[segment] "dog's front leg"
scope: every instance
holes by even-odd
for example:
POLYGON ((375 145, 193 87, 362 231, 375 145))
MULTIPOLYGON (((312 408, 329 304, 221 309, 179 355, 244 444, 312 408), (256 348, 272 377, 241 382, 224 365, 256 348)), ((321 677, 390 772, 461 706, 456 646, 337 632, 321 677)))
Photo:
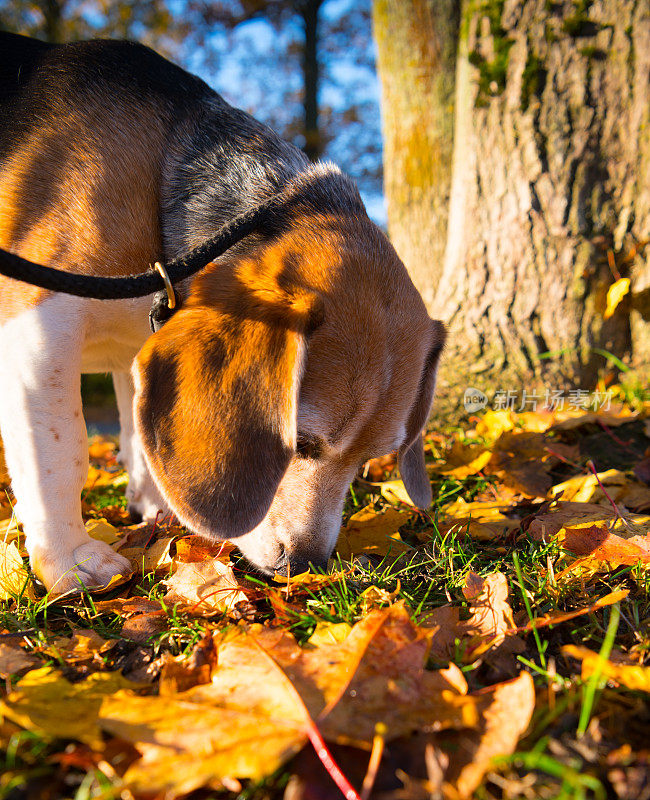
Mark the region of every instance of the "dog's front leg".
POLYGON ((17 500, 16 513, 24 527, 27 548, 32 566, 47 588, 58 594, 79 588, 79 580, 89 587, 106 584, 113 576, 130 570, 129 562, 105 543, 91 539, 86 532, 81 516, 81 492, 88 470, 87 437, 82 411, 80 391, 80 371, 82 340, 78 310, 72 298, 56 296, 10 320, 0 329, 0 342, 3 352, 0 362, 0 426, 13 489, 17 500))
POLYGON ((129 512, 136 523, 142 520, 149 522, 154 520, 159 512, 168 513, 169 509, 151 475, 134 428, 133 405, 134 388, 131 374, 124 372, 113 372, 113 379, 120 419, 120 446, 119 459, 129 474, 129 481, 126 492, 129 512))

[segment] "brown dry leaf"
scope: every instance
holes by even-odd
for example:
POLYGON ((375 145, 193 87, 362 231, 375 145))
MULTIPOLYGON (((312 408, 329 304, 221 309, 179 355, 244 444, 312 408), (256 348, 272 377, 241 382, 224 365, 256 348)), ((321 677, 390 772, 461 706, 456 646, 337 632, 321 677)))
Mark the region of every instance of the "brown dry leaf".
POLYGON ((0 701, 0 713, 13 722, 28 730, 33 731, 49 739, 62 738, 80 741, 100 749, 103 745, 97 719, 97 715, 103 698, 123 689, 138 686, 128 681, 118 672, 94 672, 83 681, 72 684, 62 677, 60 673, 50 667, 44 667, 29 672, 20 680, 15 689, 0 701))
POLYGON ((359 597, 359 606, 361 613, 366 613, 371 610, 378 607, 382 607, 393 603, 400 593, 401 585, 399 579, 397 579, 395 591, 390 592, 374 585, 370 586, 361 593, 359 597))
POLYGON ((516 679, 490 687, 474 696, 484 701, 485 705, 479 730, 475 732, 461 732, 454 737, 452 746, 446 751, 450 762, 445 774, 445 796, 470 798, 479 786, 494 757, 509 755, 515 751, 519 740, 529 726, 535 706, 535 690, 533 680, 529 673, 523 671, 516 679))
POLYGON ((352 626, 346 622, 335 623, 325 622, 318 622, 312 634, 307 641, 307 644, 316 647, 331 644, 336 644, 344 641, 352 630, 352 626))
POLYGON ((236 549, 233 543, 225 541, 212 541, 196 535, 190 535, 176 540, 175 546, 177 551, 173 561, 180 563, 190 563, 201 562, 215 558, 224 561, 228 561, 232 552, 236 549))
POLYGON ((380 482, 396 469, 397 465, 396 453, 387 455, 370 459, 363 467, 361 473, 364 479, 374 482, 380 482))
POLYGON ((99 612, 113 612, 122 617, 127 617, 136 614, 142 614, 162 611, 161 605, 160 601, 155 601, 145 597, 131 597, 129 598, 118 597, 103 601, 95 601, 95 606, 99 612))
POLYGON ((19 595, 30 599, 34 598, 33 584, 21 557, 20 552, 14 541, 8 542, 0 541, 0 601, 8 601, 19 595))
POLYGON ((643 536, 633 536, 626 538, 612 533, 603 525, 593 525, 589 526, 568 526, 560 531, 558 538, 567 550, 581 555, 564 569, 556 574, 557 581, 576 575, 583 577, 616 568, 622 565, 650 564, 650 533, 643 536))
MULTIPOLYGON (((365 620, 357 624, 342 644, 306 654, 305 661, 320 682, 323 669, 329 671, 326 665, 335 648, 353 647, 357 635, 375 622, 381 623, 365 648, 365 653, 339 702, 319 717, 319 728, 327 739, 341 743, 372 743, 376 722, 382 722, 387 726, 389 740, 417 730, 439 730, 444 728, 475 727, 478 723, 477 700, 466 695, 466 683, 459 669, 452 663, 447 670, 431 671, 424 669, 430 649, 431 636, 414 625, 402 602, 383 610, 371 612, 365 620)), ((323 687, 331 699, 333 689, 323 687)), ((334 686, 341 681, 329 680, 334 686)))
POLYGON ((413 549, 401 540, 398 529, 413 518, 412 512, 389 507, 378 513, 370 504, 354 514, 340 532, 336 550, 343 560, 351 560, 353 556, 361 554, 376 555, 383 557, 389 556, 393 561, 404 553, 413 549))
POLYGON ((650 510, 650 487, 643 484, 629 481, 626 485, 622 494, 620 500, 626 508, 636 511, 645 511, 650 510))
MULTIPOLYGON (((102 710, 103 726, 109 732, 136 745, 144 756, 126 772, 125 780, 132 789, 165 792, 168 798, 208 785, 218 787, 222 778, 233 777, 261 779, 300 749, 306 740, 306 713, 290 682, 275 660, 282 651, 288 660, 299 659, 301 652, 294 638, 282 630, 266 631, 255 625, 252 630, 264 639, 265 647, 260 646, 255 637, 236 630, 218 648, 218 665, 210 683, 172 696, 143 698, 124 693, 106 701, 102 710)), ((313 713, 321 710, 326 702, 317 690, 310 697, 313 713)))
POLYGON ((445 518, 439 525, 439 530, 443 533, 455 528, 468 533, 471 537, 480 541, 487 541, 502 537, 519 528, 521 521, 506 516, 505 512, 510 508, 510 504, 497 501, 466 502, 463 498, 459 497, 456 501, 441 508, 445 518))
POLYGON ((575 610, 567 612, 555 612, 531 619, 528 623, 513 630, 512 632, 523 633, 551 625, 556 625, 573 619, 579 616, 590 613, 605 607, 612 605, 625 599, 629 595, 629 590, 617 590, 604 596, 591 605, 575 610))
POLYGON ((22 533, 16 516, 11 512, 7 517, 0 522, 0 540, 6 543, 15 541, 19 547, 22 540, 22 533))
POLYGON ((555 421, 556 417, 556 412, 552 409, 543 407, 535 411, 524 411, 517 414, 517 421, 523 430, 531 432, 543 432, 549 429, 555 421))
POLYGON ((39 663, 39 659, 33 655, 27 652, 19 646, 0 643, 0 677, 4 679, 14 674, 18 674, 30 669, 39 663))
POLYGON ((306 741, 304 713, 290 687, 272 681, 271 676, 265 675, 265 688, 272 697, 266 706, 243 710, 185 700, 186 692, 175 696, 143 698, 122 692, 106 699, 101 710, 101 725, 109 733, 135 745, 143 757, 131 765, 124 776, 125 785, 134 792, 162 794, 169 800, 202 787, 220 788, 223 780, 237 776, 260 780, 278 768, 301 748, 306 741))
POLYGON ((95 461, 112 462, 115 458, 117 451, 117 446, 115 442, 102 436, 98 435, 92 437, 89 441, 89 458, 95 461))
POLYGON ((427 612, 425 616, 418 621, 419 626, 427 629, 431 648, 430 653, 431 657, 439 661, 447 660, 453 656, 456 639, 462 635, 460 629, 460 609, 450 605, 446 605, 427 612))
POLYGON ((650 529, 650 516, 633 513, 625 513, 625 522, 618 518, 611 506, 607 507, 591 503, 583 503, 564 501, 555 501, 546 513, 540 514, 533 519, 528 528, 528 532, 534 539, 549 542, 563 527, 570 526, 602 525, 626 538, 636 535, 645 536, 650 529))
POLYGON ((179 604, 199 615, 204 616, 231 612, 237 603, 248 599, 237 580, 231 566, 215 559, 200 563, 181 563, 174 575, 164 581, 168 591, 163 601, 168 605, 179 604))
POLYGON ((599 482, 608 487, 608 493, 616 501, 618 492, 609 491, 609 486, 614 490, 625 485, 628 480, 622 471, 612 469, 597 474, 597 476, 592 473, 575 476, 552 487, 552 494, 560 500, 578 502, 599 502, 603 500, 608 502, 599 486, 599 482))
POLYGON ((346 578, 347 572, 342 571, 333 573, 319 573, 305 572, 294 575, 286 576, 276 573, 273 579, 275 582, 283 585, 280 591, 284 593, 286 597, 295 596, 312 592, 337 583, 346 578))
POLYGON ((463 625, 468 635, 488 639, 491 646, 499 645, 504 639, 507 631, 515 627, 512 610, 508 602, 509 590, 507 579, 503 573, 492 573, 484 578, 473 572, 469 572, 462 591, 469 603, 471 616, 463 625))
POLYGON ((567 645, 562 648, 563 654, 582 662, 582 679, 586 681, 597 669, 603 677, 627 688, 632 690, 650 693, 650 667, 620 663, 615 663, 611 660, 601 660, 599 654, 585 647, 571 645, 567 645))
POLYGON ((121 632, 121 637, 143 644, 148 643, 151 638, 156 636, 164 631, 168 626, 168 622, 167 615, 160 609, 154 612, 142 614, 138 614, 130 617, 124 622, 121 632))
POLYGON ((428 639, 415 628, 403 606, 396 605, 387 610, 375 611, 354 626, 342 643, 302 649, 285 630, 252 626, 249 633, 240 630, 229 634, 218 648, 218 665, 210 683, 171 696, 142 698, 125 691, 105 700, 100 714, 103 729, 136 746, 144 756, 125 773, 126 785, 134 791, 165 792, 169 798, 205 785, 216 787, 224 777, 260 779, 272 772, 304 744, 309 717, 316 720, 323 735, 336 741, 349 738, 371 742, 377 721, 385 721, 391 738, 424 726, 433 729, 476 726, 484 701, 469 696, 461 672, 454 665, 447 671, 431 672, 423 669, 428 652, 428 639))
POLYGON ((650 486, 650 456, 649 454, 635 465, 633 470, 636 477, 644 484, 650 486))
POLYGON ((556 431, 561 430, 573 430, 585 425, 602 423, 608 427, 616 427, 639 418, 638 412, 631 411, 628 406, 620 406, 616 407, 612 405, 611 409, 607 411, 602 410, 585 413, 583 410, 575 409, 571 409, 555 412, 559 421, 553 425, 552 430, 556 431))
POLYGON ((103 660, 101 656, 109 651, 117 643, 114 639, 106 640, 95 631, 91 629, 80 629, 75 631, 73 637, 57 637, 50 645, 45 648, 45 652, 51 652, 65 659, 66 663, 73 664, 95 660, 96 657, 101 664, 103 660))
POLYGON ((492 573, 484 578, 470 571, 467 576, 463 593, 469 602, 470 616, 468 620, 460 623, 459 630, 469 639, 464 655, 465 660, 472 661, 492 650, 499 651, 490 654, 490 662, 499 669, 507 669, 513 653, 522 652, 525 648, 523 641, 516 636, 510 635, 515 626, 512 610, 508 602, 509 589, 506 576, 501 573, 492 573))
POLYGON ((631 564, 639 561, 650 562, 650 531, 644 536, 633 536, 626 538, 613 533, 603 525, 591 525, 589 526, 568 526, 562 529, 558 535, 558 539, 566 549, 577 555, 589 555, 598 560, 621 564, 631 564))
POLYGON ((577 446, 571 446, 551 440, 542 433, 520 432, 511 431, 503 434, 494 445, 492 457, 485 469, 487 473, 495 475, 506 485, 531 498, 546 497, 552 485, 552 480, 548 472, 563 459, 575 460, 579 455, 577 446))
POLYGON ((210 683, 218 662, 218 655, 214 636, 212 632, 206 632, 202 639, 198 642, 189 655, 174 657, 169 654, 165 654, 160 675, 159 692, 160 696, 173 695, 199 685, 210 683))

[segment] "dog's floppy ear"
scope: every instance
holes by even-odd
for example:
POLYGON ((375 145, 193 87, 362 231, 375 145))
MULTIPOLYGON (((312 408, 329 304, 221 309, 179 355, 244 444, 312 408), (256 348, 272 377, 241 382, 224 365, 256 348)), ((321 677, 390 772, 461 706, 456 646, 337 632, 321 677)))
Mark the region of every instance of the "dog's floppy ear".
POLYGON ((273 277, 261 281, 258 275, 246 282, 235 271, 194 288, 189 301, 156 333, 149 338, 136 358, 133 369, 136 391, 134 405, 136 425, 150 470, 171 508, 182 522, 198 533, 224 538, 236 537, 253 529, 265 517, 296 448, 297 400, 305 354, 306 335, 318 324, 322 311, 322 298, 309 290, 281 287, 273 277))
POLYGON ((430 412, 435 388, 437 368, 446 337, 444 326, 438 320, 432 320, 430 328, 430 344, 417 392, 416 398, 408 418, 406 439, 398 453, 398 464, 401 476, 409 496, 415 505, 421 508, 428 508, 432 501, 431 485, 426 471, 422 433, 430 412))

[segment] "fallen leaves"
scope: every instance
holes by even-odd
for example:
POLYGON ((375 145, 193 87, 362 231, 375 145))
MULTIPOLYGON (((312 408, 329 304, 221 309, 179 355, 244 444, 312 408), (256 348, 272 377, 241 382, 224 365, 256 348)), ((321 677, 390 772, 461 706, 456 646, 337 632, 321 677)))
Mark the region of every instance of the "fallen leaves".
POLYGON ((619 470, 612 469, 594 474, 581 475, 569 479, 552 487, 552 492, 554 496, 567 501, 608 505, 613 501, 635 511, 642 511, 650 507, 650 487, 629 479, 624 473, 619 470))
POLYGON ((387 507, 379 513, 371 506, 367 506, 351 516, 347 523, 342 529, 339 535, 336 551, 343 560, 350 560, 356 555, 362 554, 379 556, 383 558, 387 556, 394 560, 404 553, 408 553, 413 548, 401 540, 399 528, 409 522, 413 517, 413 512, 387 507))
MULTIPOLYGON (((417 800, 421 797, 469 798, 496 779, 494 757, 515 753, 537 707, 535 728, 556 705, 563 725, 561 702, 581 691, 575 661, 581 662, 583 681, 592 676, 599 654, 581 647, 561 648, 573 626, 556 627, 623 601, 633 603, 650 556, 646 441, 639 418, 629 429, 606 431, 636 419, 632 413, 518 413, 504 409, 473 418, 471 432, 430 435, 426 447, 438 460, 429 471, 444 500, 427 514, 412 507, 391 457, 369 463, 352 512, 341 531, 336 551, 343 564, 337 573, 278 576, 267 585, 244 579, 232 544, 205 541, 166 519, 151 525, 126 525, 122 508, 86 506, 88 532, 129 557, 137 576, 102 599, 46 607, 55 628, 13 636, 24 601, 15 602, 15 587, 4 597, 8 615, 0 640, 0 677, 5 681, 0 740, 24 728, 58 747, 60 737, 70 745, 50 761, 80 771, 105 768, 119 793, 137 798, 180 797, 197 789, 239 792, 241 779, 263 780, 278 767, 294 775, 321 736, 334 755, 348 753, 342 769, 357 789, 361 786, 379 724, 385 748, 378 767, 376 796, 417 800), (624 447, 637 437, 628 466, 590 472, 582 441, 595 432, 608 445, 624 447), (534 597, 536 565, 525 564, 523 584, 512 572, 511 549, 539 553, 539 597, 534 597), (607 570, 631 566, 613 586, 603 597, 602 580, 607 570), (521 606, 520 588, 530 597, 533 619, 521 606), (544 664, 536 644, 540 631, 548 660, 544 664)), ((647 692, 650 680, 642 662, 647 625, 641 617, 624 648, 635 656, 622 661, 613 653, 600 673, 612 685, 647 692)), ((124 485, 124 473, 116 470, 115 448, 98 440, 91 445, 95 470, 89 503, 101 504, 96 487, 124 485)), ((28 580, 21 532, 12 522, 0 553, 0 573, 28 580)), ((307 799, 321 791, 309 771, 301 773, 307 799)))
POLYGON ((38 659, 18 646, 11 646, 10 644, 0 643, 0 677, 5 679, 12 675, 21 673, 32 668, 38 663, 38 659))
POLYGON ((30 577, 25 567, 16 543, 0 541, 0 601, 8 601, 17 596, 30 598, 34 596, 30 577))
POLYGON ((650 667, 621 663, 616 663, 610 660, 601 658, 599 654, 587 648, 573 645, 565 645, 562 649, 563 655, 576 659, 582 663, 582 679, 587 680, 596 671, 604 678, 632 690, 650 693, 650 667))
POLYGON ((4 700, 0 700, 0 713, 13 722, 48 739, 60 738, 76 740, 101 749, 101 736, 98 717, 103 698, 114 695, 119 690, 134 686, 119 673, 95 672, 79 683, 71 683, 52 667, 41 667, 26 674, 4 700))
POLYGON ((528 691, 522 688, 529 675, 473 695, 457 666, 435 671, 425 669, 431 637, 412 622, 403 603, 381 610, 376 610, 352 627, 341 641, 313 643, 302 649, 288 633, 259 626, 225 635, 216 646, 213 636, 203 639, 190 659, 168 660, 163 668, 159 695, 141 696, 136 687, 117 673, 95 673, 73 685, 50 667, 29 671, 0 707, 4 715, 17 724, 48 737, 59 736, 99 747, 101 730, 133 745, 142 756, 128 768, 123 781, 133 791, 163 792, 172 798, 202 786, 219 787, 229 778, 263 778, 303 747, 314 721, 326 741, 369 745, 378 722, 385 724, 388 741, 416 731, 431 732, 452 729, 465 732, 477 730, 476 745, 485 763, 469 772, 467 764, 455 778, 461 794, 487 766, 489 754, 511 752, 533 713, 528 691), (496 734, 507 698, 517 685, 517 708, 510 707, 507 733, 496 734))
POLYGON ((532 677, 524 671, 516 679, 498 685, 484 694, 489 700, 484 711, 480 728, 476 733, 466 732, 455 737, 449 765, 444 774, 445 783, 461 798, 469 798, 479 786, 494 757, 512 754, 515 750, 518 742, 530 723, 535 706, 535 690, 532 677))
POLYGON ((614 313, 616 309, 623 299, 629 292, 631 282, 630 278, 625 277, 617 280, 609 286, 607 293, 606 306, 603 316, 605 320, 609 319, 614 313))
MULTIPOLYGON (((463 593, 469 602, 470 616, 463 626, 470 639, 467 657, 475 658, 492 648, 497 648, 502 645, 507 636, 515 627, 512 610, 508 601, 509 589, 506 577, 501 573, 495 573, 483 578, 470 571, 467 576, 463 593)), ((514 637, 509 642, 508 652, 523 651, 523 643, 514 637)))
POLYGON ((444 533, 453 530, 467 533, 473 538, 480 541, 487 541, 500 538, 520 528, 520 520, 506 515, 509 505, 498 501, 486 501, 466 502, 462 497, 451 503, 442 507, 443 520, 439 525, 439 530, 444 533))
POLYGON ((168 605, 181 604, 186 610, 195 611, 204 616, 232 611, 239 602, 247 602, 247 596, 238 582, 231 565, 217 560, 201 562, 180 563, 173 575, 164 581, 168 591, 163 601, 168 605))
POLYGON ((578 526, 599 525, 626 537, 634 535, 645 536, 650 529, 650 515, 626 513, 624 519, 609 506, 603 506, 591 503, 557 501, 548 510, 535 516, 528 526, 528 534, 537 539, 548 541, 567 526, 578 526))

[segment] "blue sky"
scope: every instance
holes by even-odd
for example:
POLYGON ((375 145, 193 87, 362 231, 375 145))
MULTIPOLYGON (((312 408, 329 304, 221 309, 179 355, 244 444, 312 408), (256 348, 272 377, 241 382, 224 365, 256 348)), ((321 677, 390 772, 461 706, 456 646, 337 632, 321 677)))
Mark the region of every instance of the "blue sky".
MULTIPOLYGON (((299 19, 295 17, 279 31, 262 18, 240 25, 230 34, 218 29, 209 35, 207 48, 184 49, 184 66, 199 75, 230 102, 253 114, 280 132, 298 116, 302 81, 296 45, 303 40, 299 19)), ((326 0, 321 9, 321 81, 319 99, 322 106, 340 114, 352 104, 363 105, 363 118, 359 124, 336 126, 336 134, 327 145, 323 156, 339 164, 357 179, 370 216, 381 225, 386 224, 386 209, 380 181, 364 177, 377 170, 380 154, 380 90, 375 68, 374 46, 368 21, 366 30, 349 30, 350 44, 347 48, 345 24, 337 40, 345 46, 336 46, 326 40, 328 25, 344 23, 350 12, 363 6, 370 9, 370 0, 326 0), (370 146, 364 150, 364 136, 370 146)))

